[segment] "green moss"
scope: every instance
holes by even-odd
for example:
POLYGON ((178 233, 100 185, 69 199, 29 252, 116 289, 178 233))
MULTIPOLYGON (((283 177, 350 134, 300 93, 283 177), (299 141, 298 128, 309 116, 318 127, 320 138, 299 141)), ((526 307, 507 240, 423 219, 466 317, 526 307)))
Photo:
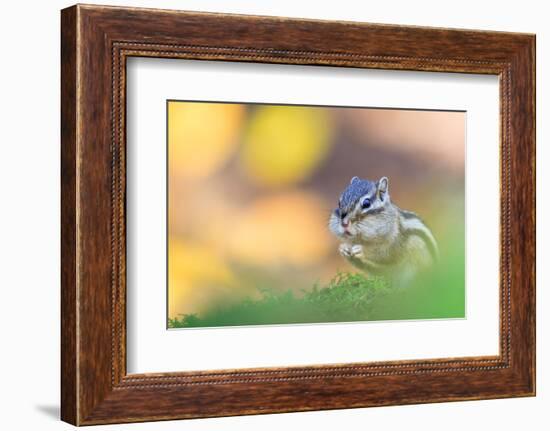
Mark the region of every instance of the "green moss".
POLYGON ((383 278, 368 278, 361 274, 343 273, 338 273, 326 286, 322 287, 316 285, 310 290, 304 291, 302 296, 297 296, 290 290, 279 292, 272 289, 261 289, 261 299, 253 300, 248 298, 241 302, 227 307, 220 307, 207 311, 199 316, 195 314, 185 314, 179 318, 169 319, 168 328, 212 327, 223 326, 332 322, 368 320, 371 310, 371 305, 375 299, 388 291, 388 284, 383 278))

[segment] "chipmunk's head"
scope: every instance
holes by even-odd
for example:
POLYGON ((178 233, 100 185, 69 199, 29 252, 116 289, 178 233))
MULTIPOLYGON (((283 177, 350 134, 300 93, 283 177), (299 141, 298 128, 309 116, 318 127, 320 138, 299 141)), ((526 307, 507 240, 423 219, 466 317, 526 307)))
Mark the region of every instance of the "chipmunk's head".
POLYGON ((332 211, 329 223, 330 230, 337 236, 342 239, 352 239, 358 236, 372 236, 384 230, 382 225, 387 219, 386 211, 390 203, 388 178, 384 177, 375 182, 370 180, 353 177, 351 181, 340 197, 338 203, 338 207, 332 211))

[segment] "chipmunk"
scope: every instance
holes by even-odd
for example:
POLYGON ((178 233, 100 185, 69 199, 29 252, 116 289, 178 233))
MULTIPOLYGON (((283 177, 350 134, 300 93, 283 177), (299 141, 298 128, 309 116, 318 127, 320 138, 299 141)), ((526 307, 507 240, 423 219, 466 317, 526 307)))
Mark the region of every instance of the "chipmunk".
POLYGON ((431 266, 438 258, 439 253, 437 243, 431 231, 415 213, 403 210, 391 202, 389 191, 389 182, 386 176, 375 182, 354 177, 339 198, 338 207, 330 214, 329 229, 342 241, 338 252, 356 267, 369 274, 407 281, 411 280, 419 270, 431 266))

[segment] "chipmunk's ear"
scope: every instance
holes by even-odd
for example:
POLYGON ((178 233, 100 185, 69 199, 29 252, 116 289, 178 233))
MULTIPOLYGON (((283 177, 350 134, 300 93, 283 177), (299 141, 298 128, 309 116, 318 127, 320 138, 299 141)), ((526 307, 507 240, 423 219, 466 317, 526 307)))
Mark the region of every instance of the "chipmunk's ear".
POLYGON ((361 180, 360 179, 360 178, 356 176, 355 176, 351 179, 350 184, 353 184, 361 180))
POLYGON ((378 186, 378 192, 380 199, 384 199, 385 195, 388 193, 389 187, 389 181, 387 177, 381 177, 377 184, 378 186))

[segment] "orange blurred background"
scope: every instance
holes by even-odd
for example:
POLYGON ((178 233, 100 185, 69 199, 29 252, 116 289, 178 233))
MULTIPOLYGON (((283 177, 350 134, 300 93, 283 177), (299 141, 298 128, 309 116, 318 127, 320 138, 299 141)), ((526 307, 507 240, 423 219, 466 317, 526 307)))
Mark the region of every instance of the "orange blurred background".
POLYGON ((169 215, 169 318, 195 313, 259 295, 259 289, 291 289, 297 293, 332 278, 338 270, 355 271, 337 252, 338 243, 329 233, 327 226, 329 216, 342 192, 354 175, 375 180, 382 176, 389 177, 391 199, 402 208, 419 213, 432 229, 436 238, 444 238, 448 230, 464 226, 465 112, 319 107, 170 101, 168 105, 169 215))

